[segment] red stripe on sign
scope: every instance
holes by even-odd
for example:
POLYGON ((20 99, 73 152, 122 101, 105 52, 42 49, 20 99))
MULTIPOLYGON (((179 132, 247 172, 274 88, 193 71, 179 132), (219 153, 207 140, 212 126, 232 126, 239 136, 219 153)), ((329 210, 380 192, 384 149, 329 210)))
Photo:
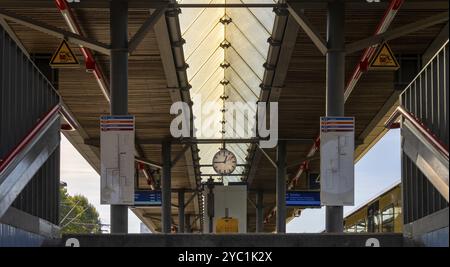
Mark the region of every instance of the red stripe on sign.
POLYGON ((343 122, 332 122, 328 121, 330 122, 323 122, 320 124, 325 125, 353 125, 353 124, 352 120, 351 122, 341 121, 343 122))
POLYGON ((120 121, 119 120, 117 121, 112 120, 104 121, 102 119, 101 123, 104 124, 111 124, 126 123, 133 123, 133 121, 132 120, 122 121, 124 120, 120 121))

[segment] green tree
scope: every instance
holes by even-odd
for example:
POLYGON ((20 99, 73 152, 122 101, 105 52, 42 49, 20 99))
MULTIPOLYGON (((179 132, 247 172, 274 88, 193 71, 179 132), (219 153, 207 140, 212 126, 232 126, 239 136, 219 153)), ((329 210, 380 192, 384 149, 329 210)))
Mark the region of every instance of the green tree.
POLYGON ((89 203, 88 199, 84 196, 80 195, 70 196, 67 191, 68 190, 64 187, 60 189, 60 225, 62 234, 92 234, 101 233, 101 223, 98 212, 93 205, 89 203))

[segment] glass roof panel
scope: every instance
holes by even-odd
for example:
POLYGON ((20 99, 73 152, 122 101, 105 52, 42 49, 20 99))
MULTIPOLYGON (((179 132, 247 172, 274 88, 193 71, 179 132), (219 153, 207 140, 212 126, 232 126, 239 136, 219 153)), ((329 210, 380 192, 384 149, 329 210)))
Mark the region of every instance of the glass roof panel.
MULTIPOLYGON (((210 32, 216 25, 219 22, 220 18, 224 16, 224 11, 220 9, 214 8, 206 8, 196 20, 192 23, 190 27, 186 29, 186 30, 182 36, 186 41, 184 48, 185 57, 188 58, 191 54, 208 35, 210 32)), ((183 16, 183 12, 180 16, 183 16)))
POLYGON ((209 95, 211 91, 213 91, 223 78, 224 76, 224 70, 219 66, 209 72, 208 71, 209 76, 207 75, 204 76, 205 80, 203 85, 195 88, 192 88, 192 91, 193 95, 200 94, 201 94, 202 98, 203 102, 204 101, 203 97, 205 97, 209 95))
POLYGON ((191 68, 187 68, 188 77, 191 77, 189 81, 193 89, 197 88, 198 89, 202 88, 202 87, 217 68, 223 61, 223 50, 219 46, 207 61, 208 62, 204 62, 204 64, 196 73, 192 74, 194 72, 190 72, 191 68))
MULTIPOLYGON (((275 16, 271 8, 183 8, 179 18, 182 35, 186 42, 184 49, 186 62, 189 66, 187 73, 189 81, 192 87, 191 95, 193 102, 194 126, 198 129, 196 138, 252 138, 250 127, 254 127, 255 106, 260 92, 260 85, 264 72, 264 68, 269 46, 267 42, 272 30, 275 16), (229 103, 238 103, 246 108, 238 109, 231 116, 223 107, 229 103), (247 102, 253 103, 247 107, 247 102), (224 119, 226 124, 221 124, 224 119), (225 133, 220 132, 225 129, 225 133)), ((202 174, 216 174, 211 165, 213 156, 220 148, 221 144, 198 144, 200 159, 199 163, 206 166, 200 167, 202 174)), ((188 4, 249 3, 275 3, 275 0, 178 0, 179 3, 188 4)), ((237 164, 245 164, 248 153, 249 144, 226 144, 226 148, 236 155, 237 164)), ((244 174, 245 166, 237 166, 233 174, 243 174, 236 176, 224 176, 224 181, 240 181, 244 174)), ((203 182, 210 177, 202 177, 203 182)))
POLYGON ((234 52, 234 49, 227 49, 227 58, 231 61, 236 63, 228 69, 226 71, 225 75, 229 81, 233 81, 236 79, 242 80, 240 81, 245 84, 245 88, 235 87, 241 89, 238 91, 247 90, 254 94, 256 98, 259 93, 260 89, 260 85, 262 81, 252 70, 242 59, 238 54, 234 52))
MULTIPOLYGON (((186 61, 189 62, 189 67, 187 70, 188 77, 193 77, 198 71, 211 57, 219 47, 223 40, 224 28, 221 23, 217 23, 215 27, 210 31, 206 37, 192 52, 189 56, 186 56, 186 61)), ((222 50, 221 56, 219 60, 223 61, 224 58, 222 50)), ((215 66, 216 68, 221 62, 215 66)))
MULTIPOLYGON (((264 27, 269 33, 272 31, 275 18, 275 15, 271 8, 248 8, 264 27)), ((252 4, 265 3, 270 4, 278 2, 275 0, 228 0, 225 2, 230 3, 243 3, 252 4)))
POLYGON ((257 98, 256 96, 259 95, 260 89, 259 85, 261 81, 262 80, 248 80, 246 81, 252 84, 253 84, 252 88, 242 79, 240 75, 238 75, 234 68, 230 68, 226 70, 225 75, 226 79, 232 84, 235 89, 239 88, 239 91, 243 96, 246 91, 248 94, 252 94, 257 98))
POLYGON ((250 43, 245 35, 238 29, 234 23, 230 23, 227 27, 225 34, 227 39, 231 44, 231 45, 245 62, 253 69, 260 79, 262 79, 264 71, 263 65, 265 62, 265 57, 268 55, 263 55, 250 43))
MULTIPOLYGON (((243 90, 239 91, 236 89, 234 87, 232 83, 231 83, 226 86, 226 87, 230 97, 229 99, 230 101, 239 102, 251 102, 255 103, 257 98, 250 90, 243 90)), ((252 111, 255 111, 255 108, 253 106, 249 106, 252 111)))
POLYGON ((245 35, 247 40, 263 55, 265 56, 267 55, 269 46, 265 45, 270 35, 269 33, 249 9, 241 8, 231 8, 226 11, 227 15, 232 18, 232 23, 245 35))

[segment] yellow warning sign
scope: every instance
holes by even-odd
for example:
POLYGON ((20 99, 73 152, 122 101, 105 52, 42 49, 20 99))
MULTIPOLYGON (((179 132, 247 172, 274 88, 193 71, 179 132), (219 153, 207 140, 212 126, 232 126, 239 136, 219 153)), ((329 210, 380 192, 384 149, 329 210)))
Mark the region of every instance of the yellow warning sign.
POLYGON ((239 223, 237 219, 228 217, 223 217, 225 218, 221 218, 216 221, 216 233, 238 233, 239 231, 239 227, 238 225, 239 223))
POLYGON ((369 68, 372 70, 396 70, 401 67, 400 66, 393 53, 387 43, 383 43, 383 44, 378 50, 370 63, 369 68))
POLYGON ((50 66, 54 68, 74 68, 79 67, 79 63, 76 57, 65 40, 63 40, 60 45, 59 47, 53 56, 50 62, 50 66))

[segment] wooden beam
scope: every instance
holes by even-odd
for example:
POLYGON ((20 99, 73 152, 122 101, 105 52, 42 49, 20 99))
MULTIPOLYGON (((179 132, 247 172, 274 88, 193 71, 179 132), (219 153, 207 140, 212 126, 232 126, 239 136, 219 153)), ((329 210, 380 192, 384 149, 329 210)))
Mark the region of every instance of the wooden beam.
POLYGON ((448 21, 449 11, 443 12, 425 19, 420 20, 397 28, 395 29, 389 30, 383 33, 379 34, 357 41, 346 46, 346 53, 350 54, 374 45, 378 44, 394 39, 404 36, 417 31, 422 30, 437 24, 443 23, 448 21))
POLYGON ((328 51, 327 44, 325 40, 310 22, 303 12, 303 10, 299 10, 292 6, 288 4, 288 10, 290 14, 295 20, 319 50, 322 54, 322 55, 326 55, 327 51, 328 51))
POLYGON ((153 11, 149 17, 146 20, 129 42, 128 47, 130 55, 137 47, 142 41, 150 30, 152 29, 155 24, 165 12, 165 8, 161 8, 153 11))
POLYGON ((64 39, 71 43, 83 46, 107 55, 110 55, 110 49, 109 45, 85 37, 44 23, 27 17, 22 16, 6 10, 0 7, 0 17, 12 21, 30 28, 53 36, 62 39, 64 39))
MULTIPOLYGON (((55 6, 54 1, 48 0, 20 0, 22 1, 14 0, 0 0, 0 6, 4 8, 20 8, 24 7, 31 8, 54 8, 55 6)), ((448 9, 448 0, 424 0, 422 1, 407 1, 403 5, 402 9, 427 10, 448 9)), ((388 1, 384 1, 369 3, 362 0, 346 0, 346 5, 348 9, 377 10, 385 10, 389 3, 388 1)), ((74 8, 91 9, 109 9, 109 1, 101 0, 80 0, 82 1, 69 3, 70 7, 74 8)), ((169 3, 167 0, 128 0, 128 4, 130 9, 140 8, 141 9, 153 9, 169 3)), ((325 9, 329 0, 292 0, 288 2, 292 5, 298 6, 302 8, 325 9)), ((177 8, 180 5, 175 4, 171 4, 171 7, 177 8)))

